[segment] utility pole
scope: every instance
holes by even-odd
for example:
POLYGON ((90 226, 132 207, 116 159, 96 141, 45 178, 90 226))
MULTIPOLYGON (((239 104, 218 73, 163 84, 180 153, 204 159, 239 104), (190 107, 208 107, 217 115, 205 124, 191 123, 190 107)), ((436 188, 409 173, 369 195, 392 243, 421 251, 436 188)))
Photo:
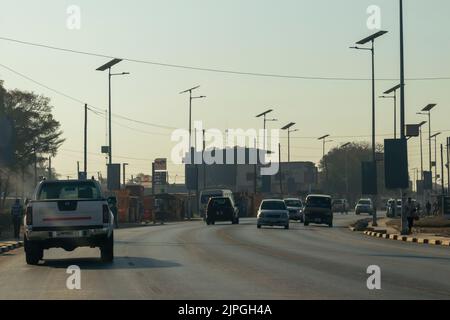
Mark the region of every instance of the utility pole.
POLYGON ((77 161, 77 179, 78 179, 80 171, 80 163, 81 162, 77 161))
POLYGON ((448 137, 447 140, 447 194, 450 195, 450 137, 448 137))
POLYGON ((84 125, 84 172, 87 179, 87 118, 88 106, 89 105, 85 104, 84 125))
MULTIPOLYGON (((400 139, 406 139, 405 132, 405 83, 404 60, 404 38, 403 15, 403 0, 399 0, 399 10, 400 48, 400 139)), ((404 190, 401 190, 401 198, 402 202, 401 211, 401 234, 404 235, 408 234, 408 227, 406 213, 404 209, 405 200, 404 197, 404 190)), ((407 166, 407 162, 405 165, 407 166)))
POLYGON ((206 146, 205 135, 206 132, 204 128, 203 131, 203 150, 202 154, 203 172, 203 189, 206 189, 206 164, 204 160, 204 155, 206 146))
POLYGON ((281 166, 282 168, 281 161, 281 143, 278 144, 279 158, 279 178, 280 188, 280 192, 281 196, 283 196, 282 179, 282 173, 281 166))
POLYGON ((259 154, 257 146, 257 142, 256 137, 254 141, 254 146, 256 154, 256 160, 254 166, 254 193, 256 196, 257 190, 257 165, 259 157, 259 154))
POLYGON ((444 168, 443 151, 443 144, 440 144, 441 162, 441 186, 442 196, 446 195, 445 194, 445 187, 444 182, 445 184, 444 177, 444 168))

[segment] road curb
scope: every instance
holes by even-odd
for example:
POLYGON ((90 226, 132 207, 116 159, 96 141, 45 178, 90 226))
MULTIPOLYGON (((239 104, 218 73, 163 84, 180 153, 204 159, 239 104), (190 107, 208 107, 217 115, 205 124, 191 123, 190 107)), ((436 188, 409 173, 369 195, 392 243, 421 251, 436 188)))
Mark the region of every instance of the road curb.
POLYGON ((364 231, 364 235, 380 238, 405 242, 434 245, 445 246, 450 246, 450 240, 440 240, 424 238, 417 237, 411 236, 405 236, 396 234, 392 234, 382 233, 370 231, 364 231))
POLYGON ((23 241, 7 241, 3 242, 0 242, 0 254, 8 252, 15 249, 19 248, 23 246, 23 241))

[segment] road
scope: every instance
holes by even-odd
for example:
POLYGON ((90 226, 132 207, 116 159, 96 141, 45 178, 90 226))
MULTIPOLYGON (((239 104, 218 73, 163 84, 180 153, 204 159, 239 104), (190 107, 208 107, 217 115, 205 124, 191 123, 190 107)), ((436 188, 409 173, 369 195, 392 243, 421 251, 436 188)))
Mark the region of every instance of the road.
POLYGON ((207 226, 199 221, 183 222, 152 226, 115 230, 115 262, 110 265, 100 263, 98 249, 80 248, 70 253, 58 248, 45 251, 44 262, 37 266, 26 265, 22 248, 0 255, 0 299, 450 299, 450 249, 445 247, 421 245, 368 237, 348 230, 347 223, 358 218, 351 214, 347 216, 336 215, 334 228, 311 225, 307 227, 294 222, 289 230, 270 228, 257 229, 253 218, 241 219, 241 225, 221 224, 207 226), (66 267, 77 264, 81 269, 81 290, 66 289, 66 267), (368 265, 378 265, 381 269, 381 290, 367 290, 366 281, 369 276, 366 272, 368 265))

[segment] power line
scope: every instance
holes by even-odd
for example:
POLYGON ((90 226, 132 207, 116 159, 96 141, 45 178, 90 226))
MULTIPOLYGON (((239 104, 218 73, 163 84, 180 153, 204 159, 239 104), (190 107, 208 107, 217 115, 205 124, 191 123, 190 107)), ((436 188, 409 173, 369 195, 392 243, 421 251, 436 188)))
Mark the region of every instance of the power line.
MULTIPOLYGON (((57 94, 83 105, 87 104, 80 99, 75 97, 74 97, 40 82, 3 64, 0 63, 0 67, 1 67, 23 78, 57 94)), ((143 125, 160 128, 162 129, 175 130, 179 129, 179 128, 166 125, 161 125, 157 124, 134 119, 124 116, 112 113, 112 116, 118 118, 143 125)), ((100 117, 105 118, 104 113, 106 109, 102 109, 87 103, 88 107, 88 110, 100 117)), ((346 136, 330 136, 330 138, 339 139, 344 139, 365 138, 372 137, 369 135, 350 135, 346 136)), ((155 133, 144 131, 126 126, 122 124, 115 122, 117 124, 128 129, 143 133, 154 135, 163 135, 169 136, 170 134, 159 133, 155 133)), ((290 139, 309 139, 314 140, 318 138, 314 136, 294 136, 290 139)), ((386 137, 391 135, 391 133, 387 133, 385 134, 381 134, 375 135, 378 137, 386 137)), ((432 132, 434 133, 441 132, 450 132, 450 130, 437 130, 432 132)), ((278 137, 281 139, 287 139, 287 137, 278 137)))
MULTIPOLYGON (((292 79, 309 80, 336 81, 369 81, 373 79, 365 78, 333 77, 306 76, 268 73, 249 72, 216 68, 200 67, 186 65, 165 63, 161 62, 135 59, 122 57, 121 59, 125 61, 144 64, 173 68, 208 72, 228 74, 259 77, 278 78, 292 79)), ((4 37, 0 37, 0 40, 31 46, 69 53, 112 59, 119 57, 109 55, 96 53, 65 48, 15 39, 4 37)), ((450 77, 418 77, 416 78, 408 78, 407 81, 421 81, 444 80, 450 80, 450 77)), ((398 81, 398 78, 379 78, 378 81, 398 81)))
MULTIPOLYGON (((37 81, 32 78, 9 67, 5 65, 0 63, 0 67, 1 67, 23 78, 44 88, 48 90, 80 104, 84 106, 85 102, 80 99, 67 94, 42 83, 42 82, 37 81)), ((174 130, 178 128, 165 125, 161 125, 134 119, 124 116, 118 114, 112 113, 112 116, 118 118, 125 120, 143 125, 165 129, 174 130)), ((88 104, 88 110, 98 115, 103 114, 107 110, 91 105, 93 104, 88 104)))

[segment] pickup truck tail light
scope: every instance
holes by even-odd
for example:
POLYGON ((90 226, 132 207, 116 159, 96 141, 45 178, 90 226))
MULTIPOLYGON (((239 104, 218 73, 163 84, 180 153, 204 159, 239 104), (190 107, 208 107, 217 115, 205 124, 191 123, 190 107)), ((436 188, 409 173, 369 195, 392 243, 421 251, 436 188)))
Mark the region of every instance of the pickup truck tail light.
POLYGON ((33 221, 32 208, 33 207, 29 206, 26 209, 26 225, 32 225, 33 221))
POLYGON ((109 223, 110 216, 109 213, 109 209, 108 205, 104 204, 103 207, 103 223, 109 223))

